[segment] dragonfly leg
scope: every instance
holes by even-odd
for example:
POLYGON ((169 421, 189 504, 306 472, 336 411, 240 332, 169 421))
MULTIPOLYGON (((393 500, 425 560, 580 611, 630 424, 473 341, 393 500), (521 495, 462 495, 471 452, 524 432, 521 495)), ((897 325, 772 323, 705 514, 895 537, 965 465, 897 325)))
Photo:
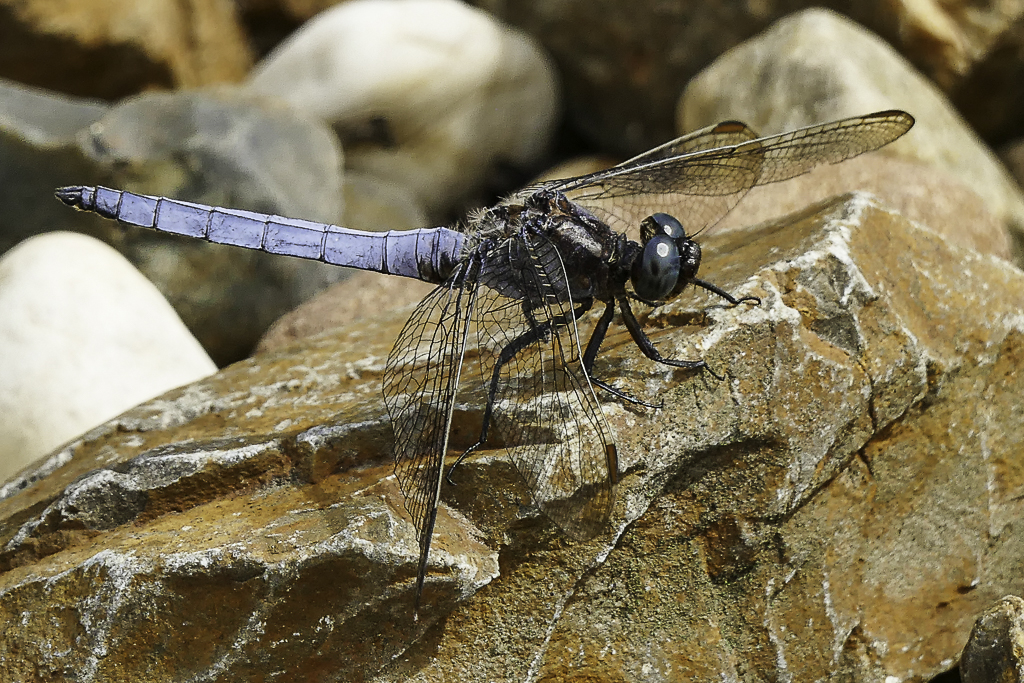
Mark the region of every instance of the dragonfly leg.
POLYGON ((586 373, 594 385, 625 401, 651 408, 661 408, 664 402, 653 404, 634 397, 618 389, 593 375, 593 366, 598 352, 612 320, 615 310, 614 301, 607 304, 604 312, 595 327, 592 333, 583 357, 583 366, 586 373))
POLYGON ((633 293, 627 293, 628 297, 633 300, 641 303, 652 308, 657 308, 664 305, 666 303, 663 301, 653 301, 645 299, 633 293))
POLYGON ((666 359, 658 351, 644 332, 632 311, 627 298, 622 296, 618 301, 624 322, 634 341, 646 357, 661 364, 688 369, 705 369, 719 380, 725 379, 709 368, 704 360, 684 360, 666 359))
MULTIPOLYGON (((592 307, 593 299, 584 299, 571 313, 559 315, 548 321, 532 327, 503 348, 493 369, 491 378, 488 384, 488 393, 480 436, 477 441, 463 452, 448 470, 446 480, 451 485, 456 485, 451 476, 456 467, 473 452, 481 447, 486 441, 497 395, 501 369, 521 351, 531 345, 547 338, 552 329, 574 323, 592 307)), ((528 314, 528 318, 532 323, 536 319, 528 314)))
POLYGON ((761 305, 761 298, 754 296, 749 296, 737 298, 712 283, 693 277, 690 281, 695 285, 714 293, 727 300, 730 304, 735 305, 751 302, 757 305, 761 305))

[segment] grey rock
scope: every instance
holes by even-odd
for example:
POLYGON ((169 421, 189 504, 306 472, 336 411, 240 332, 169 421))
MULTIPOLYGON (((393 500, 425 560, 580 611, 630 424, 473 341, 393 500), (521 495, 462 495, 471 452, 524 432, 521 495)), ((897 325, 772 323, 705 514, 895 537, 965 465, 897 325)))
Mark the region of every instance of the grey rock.
POLYGON ((23 240, 42 232, 59 229, 67 217, 66 209, 53 201, 53 189, 62 185, 99 182, 104 177, 79 149, 76 137, 78 132, 103 116, 109 108, 108 104, 95 100, 70 98, 0 79, 0 206, 0 253, 5 252, 23 240))
POLYGON ((121 101, 79 134, 80 146, 95 162, 152 193, 169 194, 205 203, 229 205, 256 211, 278 212, 309 220, 338 221, 342 210, 340 193, 342 154, 330 130, 290 109, 238 90, 222 88, 216 91, 186 91, 144 94, 121 101))
POLYGON ((0 248, 7 249, 31 235, 55 229, 69 229, 95 236, 115 246, 160 289, 219 365, 244 357, 276 317, 346 275, 338 268, 134 231, 128 232, 93 216, 71 212, 52 197, 56 186, 94 183, 194 201, 337 223, 342 219, 342 156, 335 136, 327 127, 290 110, 235 91, 154 93, 127 100, 113 107, 7 86, 8 97, 0 97, 0 147, 7 152, 0 161, 4 182, 0 184, 0 199, 7 208, 0 217, 0 248))

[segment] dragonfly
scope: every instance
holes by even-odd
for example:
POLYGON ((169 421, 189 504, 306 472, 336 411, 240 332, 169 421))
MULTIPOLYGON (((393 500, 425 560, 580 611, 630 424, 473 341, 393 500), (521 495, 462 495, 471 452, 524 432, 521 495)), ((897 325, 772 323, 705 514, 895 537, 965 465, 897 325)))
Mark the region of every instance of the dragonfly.
POLYGON ((463 459, 482 447, 495 429, 540 510, 572 538, 592 538, 610 522, 619 476, 617 445, 598 398, 598 390, 628 402, 656 407, 594 375, 595 360, 616 313, 641 352, 656 364, 692 370, 708 369, 704 360, 663 358, 632 311, 634 305, 656 307, 676 298, 688 285, 705 289, 733 305, 761 303, 756 296, 737 297, 697 276, 702 252, 694 237, 718 222, 753 187, 794 178, 820 165, 837 163, 889 144, 910 130, 915 120, 905 111, 887 110, 761 138, 739 121, 728 121, 685 135, 603 171, 532 185, 467 218, 462 226, 368 233, 322 223, 87 186, 60 187, 55 194, 65 204, 134 226, 268 252, 423 280, 437 286, 414 309, 388 356, 383 376, 383 398, 393 426, 395 474, 418 536, 419 554, 413 613, 418 618, 443 482, 463 459), (486 394, 480 437, 446 469, 453 414, 459 392, 472 386, 486 394), (597 303, 604 306, 584 346, 578 323, 597 303))

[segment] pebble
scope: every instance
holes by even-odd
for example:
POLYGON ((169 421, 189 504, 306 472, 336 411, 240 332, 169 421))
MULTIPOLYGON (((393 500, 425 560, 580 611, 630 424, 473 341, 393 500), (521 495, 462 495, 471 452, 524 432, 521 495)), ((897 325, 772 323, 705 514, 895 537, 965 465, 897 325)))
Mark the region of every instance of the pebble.
POLYGON ((0 416, 0 482, 18 470, 93 427, 142 402, 216 371, 215 365, 154 286, 113 249, 95 239, 74 233, 52 232, 25 241, 0 258, 0 376, 0 416))

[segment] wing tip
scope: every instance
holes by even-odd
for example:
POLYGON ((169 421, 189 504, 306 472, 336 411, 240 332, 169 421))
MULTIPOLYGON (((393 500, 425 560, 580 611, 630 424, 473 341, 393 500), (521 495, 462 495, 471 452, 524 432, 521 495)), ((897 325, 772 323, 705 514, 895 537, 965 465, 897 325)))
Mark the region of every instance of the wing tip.
POLYGON ((717 124, 711 129, 710 133, 715 134, 721 134, 738 133, 750 128, 744 123, 737 120, 726 120, 717 124))
POLYGON ((877 112, 864 117, 865 119, 896 122, 904 124, 904 131, 908 130, 915 125, 916 121, 915 117, 906 111, 897 109, 891 109, 877 112))

